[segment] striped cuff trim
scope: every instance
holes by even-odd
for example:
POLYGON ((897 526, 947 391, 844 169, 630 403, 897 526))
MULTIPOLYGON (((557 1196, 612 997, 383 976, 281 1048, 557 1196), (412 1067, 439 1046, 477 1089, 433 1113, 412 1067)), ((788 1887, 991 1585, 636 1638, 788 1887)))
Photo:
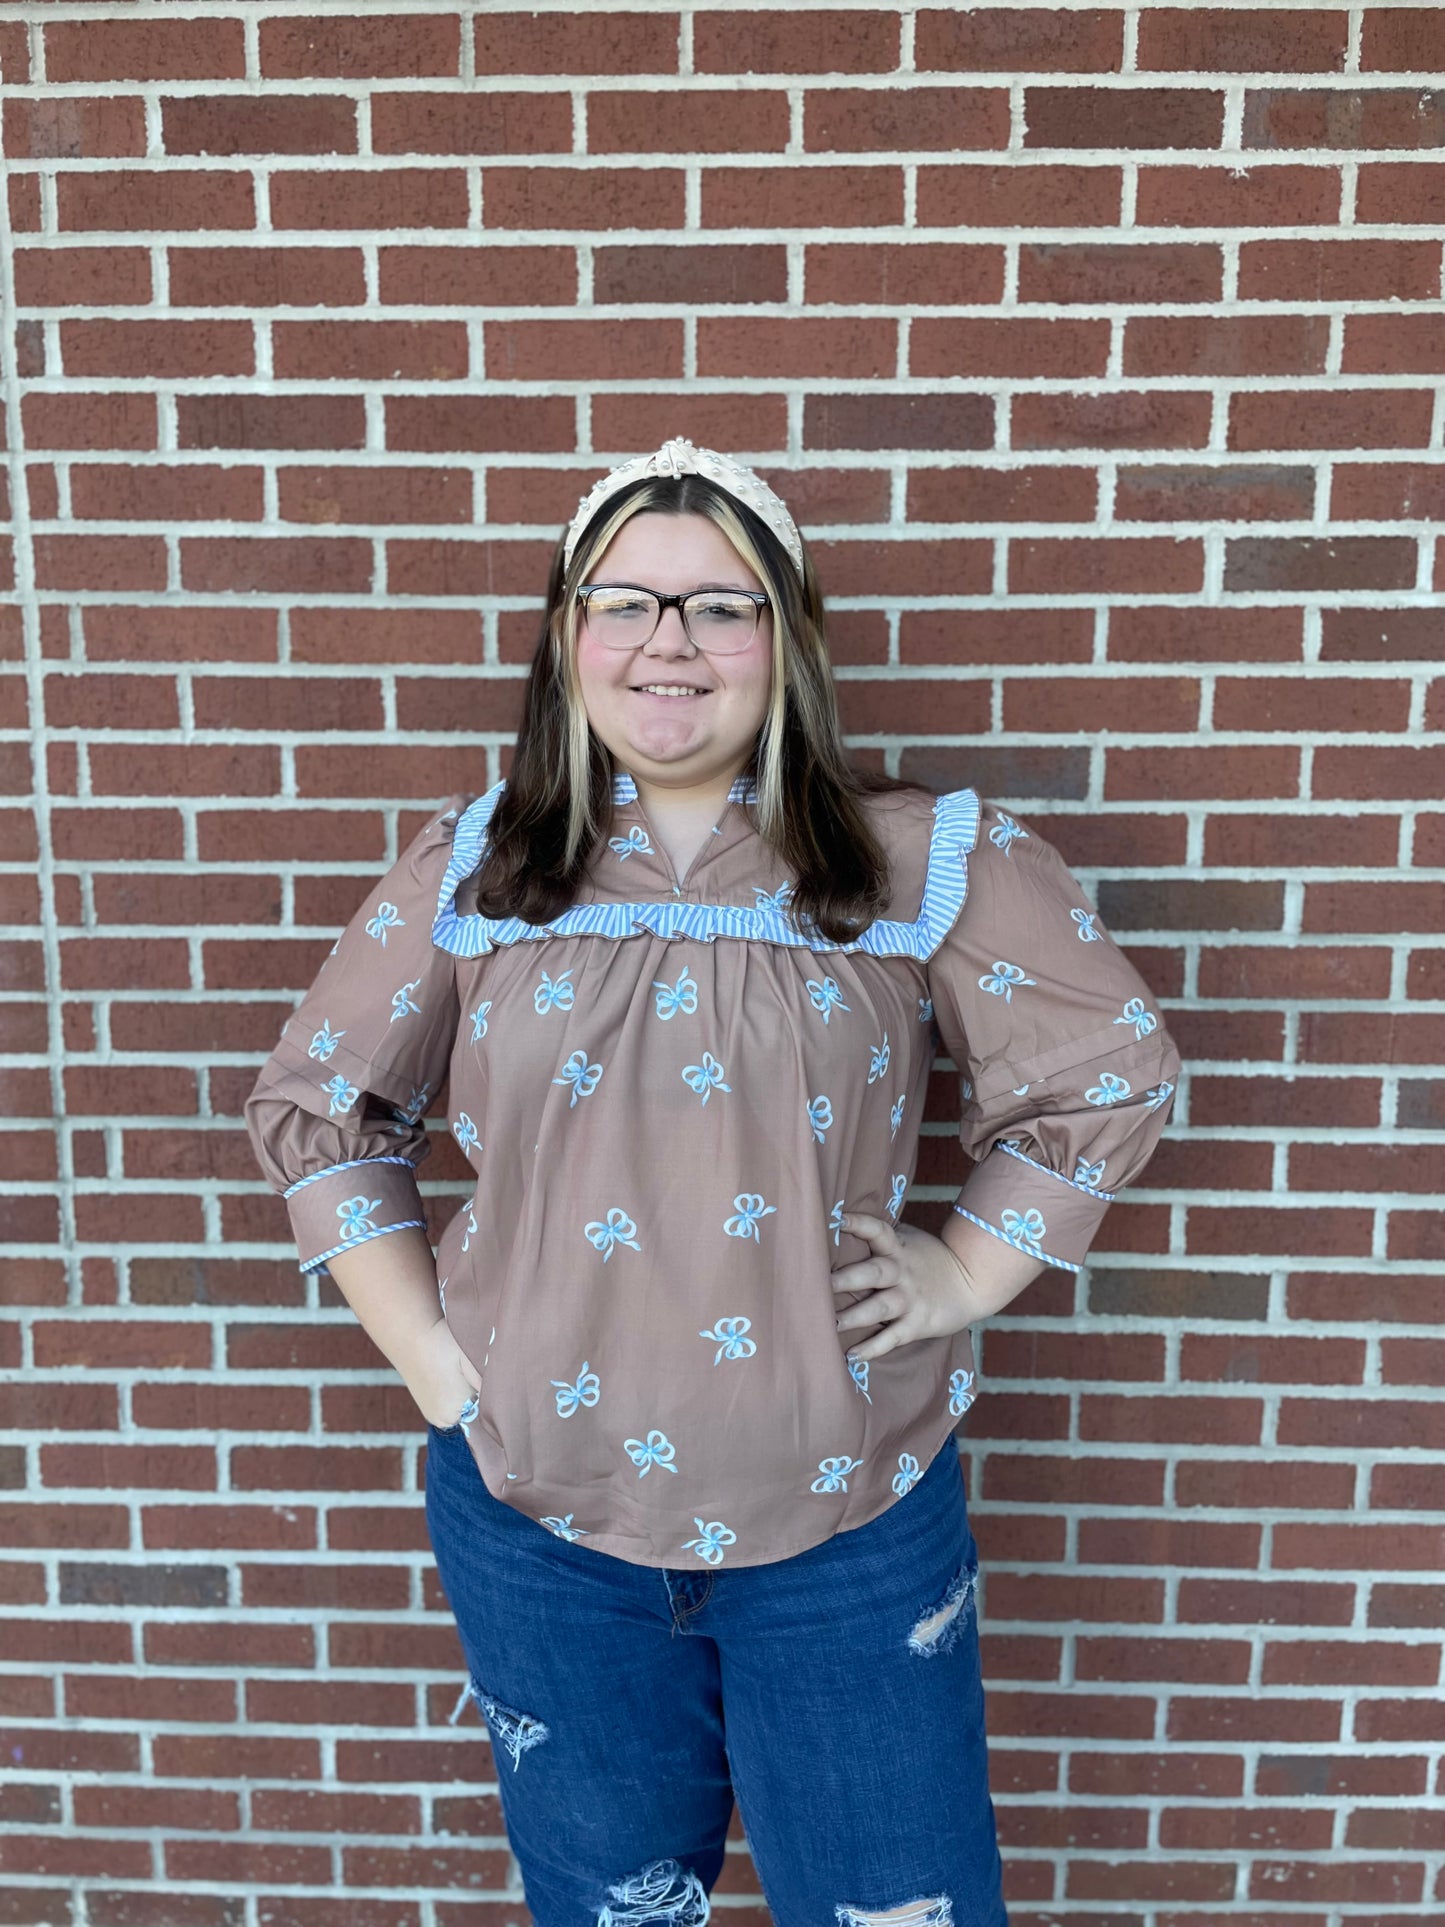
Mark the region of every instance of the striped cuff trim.
POLYGON ((1037 1247, 1025 1245, 1009 1237, 999 1228, 955 1202, 952 1209, 1013 1249, 1024 1253, 1049 1266, 1077 1273, 1082 1271, 1083 1265, 1050 1254, 1037 1247))
POLYGON ((338 1172, 379 1164, 406 1165, 414 1170, 411 1159, 395 1155, 384 1155, 378 1157, 345 1161, 315 1172, 287 1187, 281 1194, 283 1198, 289 1198, 305 1188, 338 1172))
POLYGON ((1081 1195, 1105 1204, 1115 1201, 1117 1194, 1097 1188, 1080 1185, 1063 1174, 1029 1157, 1007 1141, 1001 1141, 994 1147, 999 1151, 1027 1165, 1037 1171, 1067 1185, 1081 1195))
POLYGON ((345 1241, 318 1255, 302 1262, 299 1267, 302 1274, 308 1274, 323 1268, 336 1256, 346 1251, 352 1250, 371 1240, 405 1228, 420 1228, 425 1230, 425 1219, 415 1219, 402 1221, 376 1229, 360 1237, 345 1241))

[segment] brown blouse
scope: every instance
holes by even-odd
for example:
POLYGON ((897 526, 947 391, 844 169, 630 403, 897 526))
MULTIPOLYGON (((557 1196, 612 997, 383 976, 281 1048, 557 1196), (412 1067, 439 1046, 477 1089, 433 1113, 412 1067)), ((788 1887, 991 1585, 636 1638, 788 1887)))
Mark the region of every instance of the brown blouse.
POLYGON ((415 1180, 429 1101, 447 1081, 449 1127, 476 1174, 476 1191, 443 1232, 437 1262, 446 1319, 483 1381, 465 1431, 489 1491, 565 1538, 646 1566, 751 1565, 784 1558, 876 1517, 916 1482, 977 1394, 970 1332, 910 1343, 871 1363, 845 1356, 874 1327, 838 1334, 831 1273, 869 1253, 838 1221, 846 1210, 898 1218, 914 1167, 927 1081, 940 1042, 960 1074, 962 1143, 976 1162, 954 1208, 995 1237, 1052 1265, 1078 1271, 1110 1199, 1144 1167, 1166 1120, 1180 1061, 1146 986, 1106 932, 1060 856, 1033 829, 967 791, 885 793, 865 799, 893 866, 888 911, 851 944, 804 940, 786 916, 790 879, 756 829, 745 777, 681 880, 652 833, 630 774, 617 770, 609 830, 597 840, 577 902, 545 927, 477 914, 474 881, 501 784, 475 799, 460 795, 418 835, 345 929, 263 1068, 245 1110, 253 1147, 270 1185, 286 1197, 304 1272, 363 1242, 425 1221, 415 1180))

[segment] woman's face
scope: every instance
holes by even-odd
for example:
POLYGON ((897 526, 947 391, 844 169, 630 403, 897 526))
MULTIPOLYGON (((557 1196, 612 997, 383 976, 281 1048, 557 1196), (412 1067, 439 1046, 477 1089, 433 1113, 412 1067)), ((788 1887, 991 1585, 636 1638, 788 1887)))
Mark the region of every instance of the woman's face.
MULTIPOLYGON (((651 640, 633 649, 600 644, 579 618, 576 665, 589 725, 619 763, 643 781, 674 789, 709 787, 744 769, 767 711, 772 674, 772 614, 764 610, 750 645, 741 653, 710 655, 698 649, 686 633, 678 607, 666 608, 651 640), (648 692, 647 685, 685 686, 691 693, 670 696, 648 692)), ((589 583, 638 585, 666 593, 725 587, 764 591, 765 585, 734 549, 724 532, 705 515, 640 511, 625 523, 588 574, 589 583)))

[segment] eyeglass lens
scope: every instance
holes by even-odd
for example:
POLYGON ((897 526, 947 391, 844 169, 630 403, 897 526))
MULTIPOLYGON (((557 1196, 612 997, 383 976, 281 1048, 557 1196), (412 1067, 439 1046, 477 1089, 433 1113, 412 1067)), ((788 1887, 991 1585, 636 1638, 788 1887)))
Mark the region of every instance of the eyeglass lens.
MULTIPOLYGON (((682 605, 682 617, 688 634, 699 647, 714 653, 738 652, 749 646, 757 627, 759 607, 750 597, 725 591, 704 590, 688 596, 682 605)), ((591 631, 603 645, 634 648, 650 640, 661 619, 661 606, 654 593, 629 587, 591 589, 586 598, 586 620, 591 631)))

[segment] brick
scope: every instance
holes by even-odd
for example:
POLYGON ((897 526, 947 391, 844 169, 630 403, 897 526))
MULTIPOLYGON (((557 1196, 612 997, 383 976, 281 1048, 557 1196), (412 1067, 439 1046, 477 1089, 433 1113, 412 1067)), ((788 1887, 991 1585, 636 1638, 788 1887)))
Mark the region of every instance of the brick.
POLYGON ((972 395, 923 397, 905 394, 830 394, 804 397, 804 441, 808 448, 822 450, 884 450, 893 448, 939 450, 980 450, 993 445, 994 405, 989 397, 972 395))
MULTIPOLYGON (((666 154, 780 152, 789 144, 788 96, 782 91, 703 89, 645 91, 631 87, 625 91, 594 93, 588 97, 586 112, 586 149, 593 154, 657 153, 666 154)), ((559 129, 558 149, 571 148, 571 108, 562 96, 563 105, 569 108, 559 129)), ((871 144, 861 138, 848 144, 861 149, 871 144)), ((533 94, 519 97, 528 103, 539 98, 533 94)), ((806 147, 819 144, 805 139, 806 147)))
POLYGON ((233 1732, 213 1735, 157 1734, 152 1741, 155 1773, 166 1778, 197 1778, 221 1782, 263 1779, 314 1781, 320 1774, 319 1746, 315 1740, 281 1736, 253 1736, 233 1732))
POLYGON ((1334 868, 1347 856, 1351 864, 1389 866, 1395 863, 1399 847, 1400 819, 1394 816, 1300 815, 1248 812, 1210 815, 1205 826, 1204 861, 1211 865, 1236 865, 1287 868, 1334 868))
MULTIPOLYGON (((487 245, 477 246, 382 246, 378 249, 380 301, 435 306, 496 306, 569 305, 577 298, 577 273, 574 249, 564 246, 487 245)), ((627 251, 598 249, 599 259, 627 251)), ((613 299, 602 286, 599 278, 597 299, 613 299)), ((667 298, 656 290, 649 292, 647 299, 667 298)))
POLYGON ((1336 168, 1285 165, 1239 170, 1235 165, 1143 166, 1139 179, 1135 217, 1142 226, 1257 227, 1333 224, 1338 218, 1341 198, 1341 178, 1336 168))
POLYGON ((700 318, 697 324, 697 371, 700 376, 747 376, 760 367, 768 369, 770 377, 886 378, 896 373, 898 353, 897 326, 892 320, 834 319, 821 317, 748 319, 727 317, 700 318))
MULTIPOLYGON (((1009 101, 1006 87, 901 85, 885 90, 870 88, 810 87, 804 94, 803 146, 806 151, 817 152, 1002 150, 1009 145, 1009 101)), ((763 142, 747 142, 748 147, 761 148, 763 142)))
POLYGON ((209 607, 193 602, 185 608, 88 606, 84 612, 86 653, 91 661, 126 660, 184 662, 214 661, 276 661, 277 652, 275 611, 240 608, 209 607))
MULTIPOLYGON (((264 746, 194 745, 156 746, 147 749, 146 776, 159 794, 204 796, 209 799, 237 795, 274 795, 280 783, 277 752, 264 746)), ((135 787, 134 759, 130 750, 97 745, 91 751, 93 784, 96 794, 128 796, 135 787)))
POLYGON ((185 589, 206 592, 328 593, 366 593, 372 588, 372 556, 369 542, 350 538, 196 537, 181 539, 181 576, 185 589))
POLYGON ((1224 594, 1256 594, 1270 590, 1405 590, 1413 587, 1416 574, 1416 542, 1407 536, 1232 536, 1225 543, 1224 594))
MULTIPOLYGON (((1114 166, 1011 160, 1007 163, 920 164, 917 171, 917 219, 925 226, 1084 228, 1114 226, 1119 222, 1122 204, 1122 171, 1114 166)), ((918 297, 937 301, 937 296, 918 297)))
POLYGON ((1153 150, 1175 148, 1218 148, 1223 130, 1223 95, 1215 89, 1200 87, 1053 87, 1029 85, 1025 90, 1026 148, 1085 148, 1153 150))
POLYGON ((241 79, 245 74, 243 22, 239 19, 148 19, 136 21, 93 18, 47 22, 45 29, 46 78, 50 82, 106 82, 124 80, 166 81, 170 80, 241 79))
MULTIPOLYGON (((131 520, 169 522, 177 520, 260 520, 264 512, 264 478, 261 469, 193 463, 181 464, 87 463, 71 467, 72 514, 78 519, 131 520)), ((160 678, 149 678, 150 686, 159 687, 160 678)))
MULTIPOLYGON (((1046 466, 996 470, 978 467, 913 469, 907 484, 907 517, 912 522, 994 523, 1012 521, 1091 520, 1096 508, 1097 482, 1092 470, 1046 466)), ((1052 620, 1058 626, 1055 642, 1029 651, 1023 630, 1011 644, 1004 640, 1003 612, 972 610, 963 617, 948 611, 946 632, 956 648, 967 647, 959 628, 962 619, 972 626, 988 616, 999 647, 1007 650, 1002 662, 1076 662, 1089 660, 1090 649, 1064 635, 1068 611, 1030 611, 1030 630, 1037 635, 1034 623, 1052 620)), ((908 611, 900 612, 900 651, 907 660, 902 638, 906 633, 916 644, 940 631, 938 612, 908 611)), ((917 323, 912 338, 917 346, 917 323)))
POLYGON ((958 69, 967 72, 1062 71, 1070 74, 1118 72, 1122 59, 1122 15, 1106 8, 1061 11, 1055 7, 1000 6, 963 9, 920 9, 916 26, 915 65, 919 71, 958 69))
POLYGON ((1125 318, 1123 371, 1126 376, 1221 375, 1325 375, 1328 344, 1328 316, 1305 314, 1233 315, 1161 315, 1137 314, 1125 318))
POLYGON ((1111 661, 1223 661, 1231 664, 1254 660, 1300 660, 1302 656, 1302 629, 1299 609, 1261 607, 1236 609, 1160 605, 1149 607, 1119 607, 1109 610, 1108 656, 1111 661))
POLYGON ((1445 66, 1445 19, 1430 10, 1419 10, 1404 6, 1371 7, 1364 18, 1361 42, 1361 70, 1365 72, 1389 71, 1434 72, 1445 66))
POLYGON ((4 134, 4 153, 11 157, 39 160, 144 156, 146 147, 144 103, 139 98, 108 96, 92 99, 69 95, 44 99, 11 98, 7 103, 4 134))
MULTIPOLYGON (((1382 162, 1360 165, 1357 182, 1356 219, 1366 223, 1394 224, 1407 212, 1412 221, 1435 222, 1445 201, 1445 164, 1424 162, 1382 162)), ((1418 319, 1427 322, 1435 317, 1421 315, 1418 319)), ((1352 365, 1347 357, 1345 367, 1352 365)))
POLYGON ((244 172, 131 167, 84 173, 59 173, 56 182, 59 227, 66 231, 158 231, 164 233, 190 229, 246 229, 255 225, 252 179, 244 172))
POLYGON ((1440 653, 1440 619, 1437 611, 1425 607, 1383 608, 1360 607, 1322 610, 1321 661, 1437 661, 1440 653))
POLYGON ((1202 449, 1210 436, 1210 397, 1204 393, 1154 391, 1105 395, 1014 395, 1012 416, 1014 449, 1202 449))
POLYGON ((1295 797, 1299 779, 1298 753, 1294 748, 1234 746, 1204 750, 1181 747, 1136 750, 1111 746, 1106 759, 1105 795, 1108 800, 1179 799, 1191 797, 1295 797))
MULTIPOLYGON (((410 1609, 410 1568, 404 1565, 385 1566, 373 1557, 348 1567, 287 1564, 275 1566, 248 1564, 241 1568, 242 1595, 247 1607, 318 1610, 329 1609, 402 1612, 410 1609)), ((315 1770, 307 1777, 316 1778, 315 1770)))
POLYGON ((228 320, 174 321, 78 320, 61 323, 61 342, 67 375, 78 376, 112 376, 154 379, 253 374, 255 367, 254 332, 249 322, 228 320))
MULTIPOLYGON (((170 676, 103 674, 92 670, 81 673, 49 673, 44 680, 45 721, 53 728, 77 728, 89 731, 112 729, 168 729, 178 727, 179 715, 175 682, 170 676)), ((59 822, 74 821, 79 812, 59 812, 59 822)), ((135 842, 127 837, 127 854, 138 854, 135 842)), ((169 829, 176 819, 165 817, 169 829)))
MULTIPOLYGON (((1108 363, 1108 323, 1079 320, 980 320, 920 316, 910 325, 906 368, 911 376, 1011 376, 1057 380, 1105 374, 1108 363)), ((1026 403, 1044 406, 1024 435, 1038 437, 1038 424, 1051 422, 1046 409, 1055 398, 1042 395, 1014 395, 1013 413, 1026 403)), ((1115 408, 1118 397, 1088 397, 1099 416, 1120 424, 1126 411, 1115 408)), ((1020 439, 1014 434, 1013 448, 1038 447, 1038 439, 1020 439)), ((1064 397, 1059 405, 1066 411, 1082 397, 1064 397)), ((1149 408, 1163 397, 1138 397, 1149 408)), ((1067 471, 1050 468, 1047 473, 1067 479, 1067 471)), ((981 294, 981 299, 995 299, 1002 289, 981 294)), ((1189 412, 1189 397, 1180 397, 1184 412, 1189 412)), ((996 264, 990 255, 990 278, 996 264)))
POLYGON ((161 101, 163 146, 168 154, 248 155, 356 153, 356 104, 340 96, 272 95, 261 97, 195 95, 161 101))
MULTIPOLYGON (((1402 1065, 1437 1064, 1445 1059, 1445 1016, 1403 1012, 1386 1015, 1353 1012, 1303 1012, 1300 1021, 1300 1054, 1304 1061, 1333 1063, 1376 1062, 1402 1065)), ((1385 1188, 1414 1188, 1396 1185, 1385 1188)))
POLYGON ((167 251, 171 303, 181 307, 231 306, 252 307, 352 305, 364 301, 365 288, 361 254, 357 250, 340 247, 175 247, 167 251))
MULTIPOLYGON (((491 380, 678 379, 683 374, 684 324, 680 318, 640 318, 636 320, 491 321, 484 324, 485 366, 491 380)), ((730 372, 700 368, 699 373, 730 372)))
MULTIPOLYGON (((1381 520, 1440 519, 1445 516, 1445 468, 1435 463, 1353 463, 1335 468, 1330 492, 1329 513, 1336 519, 1381 520)), ((1445 355, 1441 370, 1445 373, 1445 355)))
POLYGON ((198 394, 177 396, 178 439, 180 448, 323 449, 327 452, 362 448, 365 443, 365 401, 359 396, 309 395, 198 394))
POLYGON ((292 1680, 273 1681, 252 1679, 246 1685, 246 1719, 256 1723, 298 1723, 320 1726, 412 1726, 415 1718, 415 1689, 406 1681, 323 1680, 299 1682, 292 1680))
POLYGON ((483 201, 488 228, 504 230, 588 229, 603 230, 617 226, 618 210, 624 207, 629 228, 681 228, 683 221, 684 175, 680 168, 630 168, 623 166, 584 169, 561 166, 528 169, 497 166, 483 170, 483 201))
POLYGON ((1334 8, 1253 12, 1224 8, 1193 11, 1183 7, 1160 6, 1141 17, 1137 59, 1140 70, 1213 73, 1305 72, 1342 73, 1348 36, 1346 18, 1334 8))
POLYGON ((1287 678, 1255 677, 1235 679, 1222 677, 1215 686, 1214 726, 1228 730, 1284 730, 1301 733, 1404 730, 1408 720, 1409 690, 1398 683, 1338 677, 1311 676, 1287 678))
MULTIPOLYGON (((466 228, 469 219, 466 177, 461 167, 373 169, 351 173, 337 168, 325 173, 299 169, 278 170, 271 178, 270 203, 273 226, 278 230, 357 231, 363 234, 410 228, 466 228)), ((496 225, 489 211, 489 225, 496 225)))
POLYGON ((801 15, 762 10, 730 9, 695 13, 693 23, 694 70, 699 73, 880 73, 894 70, 899 54, 899 22, 896 14, 884 11, 811 11, 801 15))
POLYGON ((234 1830, 240 1826, 239 1794, 206 1789, 95 1785, 77 1787, 74 1798, 75 1821, 80 1827, 180 1828, 208 1831, 234 1830))
POLYGON ((1411 87, 1354 89, 1343 87, 1297 89, 1263 86, 1246 91, 1240 140, 1243 147, 1276 150, 1437 149, 1445 138, 1445 105, 1438 94, 1411 87))
POLYGON ((369 729, 382 727, 382 711, 379 685, 372 679, 293 676, 281 680, 271 677, 232 677, 215 675, 198 677, 193 686, 195 718, 198 727, 272 733, 297 730, 369 729))
MULTIPOLYGON (((16 300, 18 308, 144 304, 151 299, 152 287, 149 257, 142 248, 99 247, 16 248, 15 257, 16 300)), ((45 399, 80 399, 67 397, 49 397, 45 399)))
POLYGON ((193 1678, 131 1678, 93 1673, 79 1673, 65 1676, 67 1715, 81 1719, 118 1720, 137 1723, 160 1720, 169 1722, 230 1723, 236 1719, 237 1687, 229 1680, 193 1678))
POLYGON ((1099 241, 1033 243, 1025 240, 1019 246, 1019 300, 1060 303, 1197 302, 1218 300, 1222 286, 1222 264, 1216 245, 1181 242, 1114 243, 1099 241))
POLYGON ((551 559, 551 542, 420 539, 387 542, 387 587, 392 594, 457 596, 527 594, 544 578, 551 559))
POLYGON ((254 1824, 263 1831, 297 1831, 351 1834, 393 1835, 421 1833, 421 1802, 416 1796, 267 1789, 256 1789, 251 1799, 254 1824))
MULTIPOLYGON (((1252 1460, 1226 1461, 1207 1459, 1194 1461, 1182 1460, 1175 1467, 1175 1502, 1182 1507, 1214 1507, 1267 1511, 1294 1509, 1352 1509, 1354 1502, 1355 1468, 1344 1464, 1322 1464, 1314 1460, 1292 1461, 1252 1460)), ((1233 1339, 1207 1341, 1215 1346, 1235 1344, 1233 1339)), ((1292 1342, 1301 1346, 1314 1341, 1298 1340, 1292 1342)), ((1363 1344, 1353 1348, 1363 1355, 1363 1344)))
POLYGON ((475 18, 475 61, 477 73, 638 75, 676 72, 678 61, 678 21, 675 15, 620 12, 571 14, 526 12, 489 12, 475 18))
POLYGON ((153 1666, 235 1665, 309 1668, 315 1664, 315 1642, 313 1629, 306 1625, 254 1622, 229 1623, 212 1619, 205 1621, 148 1621, 143 1627, 143 1651, 146 1664, 153 1666))
POLYGON ((1114 513, 1116 521, 1237 521, 1302 520, 1312 515, 1316 488, 1314 471, 1303 465, 1272 464, 1230 465, 1226 468, 1161 463, 1137 466, 1121 465, 1116 474, 1114 513))
POLYGON ((35 538, 35 578, 41 590, 110 592, 161 591, 166 587, 167 565, 163 538, 84 535, 48 535, 35 538))
POLYGON ((1412 930, 1437 931, 1441 923, 1441 895, 1438 883, 1338 883, 1312 882, 1307 886, 1302 927, 1308 932, 1357 932, 1368 934, 1386 929, 1394 931, 1412 930))
POLYGON ((459 72, 460 22, 455 15, 389 15, 371 11, 358 17, 298 16, 263 18, 260 24, 261 70, 266 79, 454 76, 459 72))
POLYGON ((701 225, 705 228, 856 228, 901 224, 903 216, 903 173, 900 166, 736 167, 721 165, 706 170, 703 175, 701 225))
POLYGON ((1191 678, 1120 679, 1117 675, 1104 678, 1053 677, 1026 680, 1010 678, 1004 685, 1003 727, 1007 730, 1080 733, 1107 731, 1191 731, 1198 725, 1199 683, 1191 678))
POLYGON ((390 322, 299 321, 273 323, 274 367, 279 379, 324 380, 461 379, 469 372, 466 328, 459 322, 394 321, 390 322))
POLYGON ((317 1515, 313 1509, 291 1506, 270 1508, 245 1506, 228 1501, 225 1505, 144 1506, 141 1518, 141 1539, 146 1548, 164 1550, 283 1550, 295 1552, 313 1552, 317 1546, 317 1515))
POLYGON ((490 89, 476 93, 376 93, 371 100, 372 152, 379 153, 424 154, 512 154, 569 152, 572 147, 572 102, 567 93, 505 92, 490 89))
POLYGON ((1192 593, 1203 587, 1203 547, 1194 540, 1138 537, 1096 539, 1091 537, 1057 538, 1017 536, 1009 545, 1009 591, 1022 594, 1062 593, 1104 595, 1115 592, 1192 593))
POLYGON ((1223 1754, 1186 1754, 1176 1751, 1161 1753, 1107 1751, 1098 1753, 1081 1746, 1070 1751, 1069 1782, 1071 1790, 1086 1794, 1125 1797, 1140 1795, 1172 1797, 1210 1797, 1238 1801, 1242 1791, 1241 1761, 1223 1754))
MULTIPOLYGON (((1425 446, 1428 439, 1429 396, 1427 389, 1350 392, 1257 390, 1231 397, 1229 436, 1231 450, 1304 448, 1308 449, 1425 446)), ((1401 556, 1411 545, 1347 537, 1285 540, 1266 539, 1256 544, 1243 537, 1230 542, 1230 558, 1251 553, 1288 555, 1297 548, 1301 555, 1366 559, 1375 553, 1401 556)), ((1346 577, 1337 582, 1322 579, 1316 586, 1358 586, 1346 577)), ((1405 582, 1382 582, 1378 586, 1413 587, 1413 571, 1405 582)))
POLYGON ((156 400, 153 395, 26 395, 21 404, 21 420, 28 449, 154 449, 156 445, 156 400))
POLYGON ((1239 294, 1243 300, 1358 301, 1376 299, 1423 300, 1432 298, 1438 288, 1440 259, 1439 242, 1376 240, 1270 240, 1245 241, 1240 245, 1239 294))
POLYGON ((575 440, 575 410, 570 398, 549 396, 484 396, 460 395, 453 397, 387 397, 385 401, 386 446, 393 451, 446 453, 453 456, 465 452, 570 452, 575 440))
POLYGON ((7 1546, 13 1551, 50 1548, 125 1550, 131 1539, 124 1507, 116 1505, 92 1505, 73 1503, 62 1506, 23 1502, 0 1505, 0 1519, 4 1526, 7 1546))

